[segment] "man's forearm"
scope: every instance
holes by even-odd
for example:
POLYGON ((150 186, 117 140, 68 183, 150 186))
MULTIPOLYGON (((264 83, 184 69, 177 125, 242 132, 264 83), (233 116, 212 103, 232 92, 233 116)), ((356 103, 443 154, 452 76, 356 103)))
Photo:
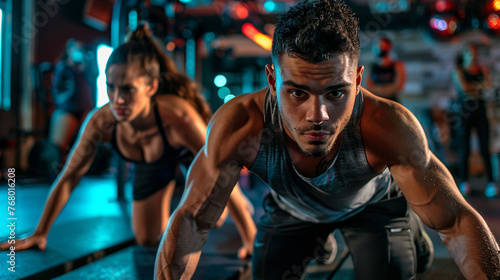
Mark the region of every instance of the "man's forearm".
POLYGON ((471 215, 461 220, 459 226, 455 229, 456 233, 448 232, 441 232, 441 237, 459 268, 463 274, 468 279, 500 279, 500 257, 499 246, 493 235, 484 221, 479 215, 471 215))
POLYGON ((196 224, 193 218, 180 215, 173 215, 171 223, 166 231, 159 248, 156 261, 155 274, 156 279, 190 279, 194 273, 198 263, 201 254, 201 250, 208 237, 208 231, 204 232, 198 231, 196 224))

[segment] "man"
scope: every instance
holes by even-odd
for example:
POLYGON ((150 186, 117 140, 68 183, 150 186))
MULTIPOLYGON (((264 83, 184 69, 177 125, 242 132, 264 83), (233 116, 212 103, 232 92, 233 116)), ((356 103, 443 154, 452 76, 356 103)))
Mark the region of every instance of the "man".
POLYGON ((405 84, 406 80, 406 72, 404 64, 402 61, 396 61, 392 59, 390 53, 393 47, 392 43, 387 37, 380 37, 378 43, 374 47, 374 52, 378 60, 371 65, 371 70, 367 78, 367 89, 377 95, 394 101, 399 102, 399 95, 405 84))
POLYGON ((250 94, 239 96, 220 108, 211 120, 206 144, 191 166, 185 194, 165 234, 157 257, 156 276, 160 279, 189 279, 194 272, 204 243, 222 211, 243 166, 260 176, 272 189, 272 195, 265 199, 266 213, 259 223, 252 264, 253 279, 299 279, 309 261, 319 255, 329 232, 340 227, 352 254, 357 279, 414 279, 416 273, 414 237, 418 233, 410 226, 417 222, 409 213, 408 203, 426 225, 438 231, 460 269, 467 278, 496 279, 500 277, 499 247, 483 219, 460 195, 450 174, 429 150, 423 130, 414 116, 402 106, 378 97, 360 87, 364 67, 357 65, 359 56, 358 23, 344 2, 329 0, 313 0, 299 3, 279 18, 274 35, 272 53, 273 65, 266 65, 269 88, 250 94))

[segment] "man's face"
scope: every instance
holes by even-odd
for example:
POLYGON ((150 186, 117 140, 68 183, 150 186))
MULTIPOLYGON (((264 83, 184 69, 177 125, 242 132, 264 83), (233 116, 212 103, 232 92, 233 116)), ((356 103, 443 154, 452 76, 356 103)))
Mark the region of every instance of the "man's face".
POLYGON ((266 71, 272 94, 277 96, 279 108, 286 134, 294 141, 305 155, 315 157, 325 156, 332 151, 335 142, 351 117, 356 95, 359 91, 363 67, 357 67, 357 61, 352 61, 348 54, 343 54, 335 56, 330 60, 318 63, 311 63, 297 57, 283 54, 279 65, 267 66, 266 71))

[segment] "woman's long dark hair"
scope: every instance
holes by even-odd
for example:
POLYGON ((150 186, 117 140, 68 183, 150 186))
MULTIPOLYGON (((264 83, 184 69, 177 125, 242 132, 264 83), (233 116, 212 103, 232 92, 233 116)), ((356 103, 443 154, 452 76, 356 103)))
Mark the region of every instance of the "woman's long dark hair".
POLYGON ((118 64, 126 64, 136 60, 141 64, 143 71, 142 75, 150 77, 159 81, 159 87, 157 92, 160 94, 171 94, 179 96, 189 101, 202 117, 207 124, 210 119, 211 112, 209 107, 197 89, 195 83, 186 76, 178 71, 173 62, 165 53, 154 39, 148 26, 140 24, 134 32, 130 34, 127 42, 121 45, 113 51, 108 60, 106 66, 106 73, 111 65, 118 64))

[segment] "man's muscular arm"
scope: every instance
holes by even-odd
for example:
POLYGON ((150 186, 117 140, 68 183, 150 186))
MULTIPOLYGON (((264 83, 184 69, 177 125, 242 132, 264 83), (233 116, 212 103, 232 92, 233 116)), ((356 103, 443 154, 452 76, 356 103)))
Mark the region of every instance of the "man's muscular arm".
POLYGON ((386 129, 385 134, 391 136, 381 136, 384 132, 379 135, 382 141, 391 148, 379 156, 384 157, 396 182, 401 189, 413 209, 427 226, 439 232, 441 238, 465 277, 469 279, 500 279, 500 259, 499 246, 488 226, 480 214, 471 207, 461 195, 451 175, 443 164, 429 150, 423 130, 414 116, 402 106, 397 106, 396 110, 386 115, 378 114, 378 123, 386 123, 380 129, 386 129))
POLYGON ((241 170, 241 166, 234 161, 228 161, 218 164, 213 161, 205 148, 200 151, 195 160, 188 175, 187 187, 180 206, 174 213, 160 245, 156 263, 155 274, 158 279, 190 279, 194 273, 201 254, 201 249, 208 237, 209 231, 214 228, 219 217, 223 211, 241 170))
POLYGON ((186 189, 182 199, 180 205, 174 213, 164 234, 156 260, 155 274, 158 279, 190 279, 195 270, 201 254, 201 249, 208 237, 208 233, 215 225, 224 208, 239 177, 241 170, 245 163, 244 156, 240 150, 241 143, 247 140, 254 126, 255 118, 250 118, 252 109, 242 108, 238 100, 246 98, 238 98, 220 108, 213 118, 209 126, 207 141, 196 157, 188 173, 186 189))

